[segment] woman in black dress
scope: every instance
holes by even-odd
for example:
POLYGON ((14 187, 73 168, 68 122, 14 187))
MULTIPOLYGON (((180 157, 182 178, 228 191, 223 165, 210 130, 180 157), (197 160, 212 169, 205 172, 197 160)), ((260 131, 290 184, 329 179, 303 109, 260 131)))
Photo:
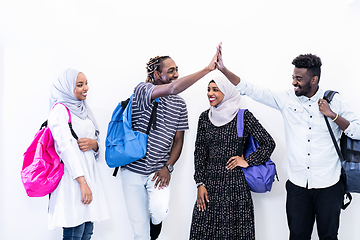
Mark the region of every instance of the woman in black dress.
POLYGON ((190 240, 210 240, 219 239, 223 240, 238 239, 255 239, 254 218, 254 212, 250 189, 245 179, 242 169, 252 165, 259 165, 265 163, 269 158, 275 147, 275 142, 249 110, 244 112, 244 130, 243 137, 238 137, 236 125, 237 113, 240 108, 240 94, 228 80, 220 77, 210 82, 208 88, 208 96, 211 108, 203 112, 199 118, 197 135, 194 154, 195 170, 194 178, 198 188, 197 200, 194 207, 190 235, 190 240), (242 156, 246 139, 251 135, 259 143, 260 147, 246 158, 242 156))

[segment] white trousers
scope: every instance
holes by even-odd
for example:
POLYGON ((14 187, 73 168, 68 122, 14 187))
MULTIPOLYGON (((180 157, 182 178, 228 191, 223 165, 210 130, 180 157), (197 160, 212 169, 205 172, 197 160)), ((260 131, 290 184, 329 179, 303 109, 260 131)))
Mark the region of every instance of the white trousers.
POLYGON ((141 175, 125 169, 121 169, 122 186, 127 208, 129 218, 133 228, 135 240, 150 240, 150 217, 153 224, 157 225, 165 219, 168 214, 169 209, 170 191, 170 185, 166 188, 160 190, 157 188, 153 188, 156 181, 151 181, 155 173, 148 175, 141 175))

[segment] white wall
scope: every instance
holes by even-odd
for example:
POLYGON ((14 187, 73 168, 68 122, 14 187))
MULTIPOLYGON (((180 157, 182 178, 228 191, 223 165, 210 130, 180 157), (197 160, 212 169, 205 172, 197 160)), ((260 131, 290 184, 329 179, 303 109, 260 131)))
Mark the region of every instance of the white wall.
MULTIPOLYGON (((118 102, 127 98, 136 84, 146 78, 145 65, 150 58, 159 55, 170 55, 179 67, 181 77, 204 68, 212 58, 217 43, 223 41, 224 60, 227 67, 243 78, 273 89, 291 88, 292 59, 302 53, 314 53, 321 57, 323 62, 321 88, 334 89, 346 96, 353 109, 360 115, 358 103, 360 52, 359 44, 360 10, 360 1, 338 0, 267 1, 263 0, 251 1, 114 1, 107 0, 77 1, 34 0, 29 1, 9 0, 0 2, 0 109, 1 113, 0 144, 0 238, 4 240, 23 239, 61 239, 62 230, 47 231, 47 198, 30 198, 26 196, 20 178, 23 154, 43 120, 47 119, 49 88, 50 84, 60 71, 68 67, 76 68, 84 72, 89 80, 90 88, 88 100, 96 117, 102 134, 102 154, 98 163, 112 219, 95 224, 94 240, 133 239, 123 198, 120 178, 112 178, 112 170, 106 166, 104 158, 104 142, 108 123, 113 110, 118 102)), ((183 240, 188 238, 192 210, 196 195, 196 189, 193 179, 193 155, 198 115, 207 108, 206 88, 211 76, 207 76, 181 94, 188 104, 190 130, 186 132, 184 150, 175 168, 172 180, 172 196, 169 216, 164 222, 160 240, 183 240)), ((271 193, 254 195, 257 240, 281 240, 289 238, 285 212, 286 150, 282 119, 279 112, 243 97, 243 107, 249 108, 274 137, 277 147, 271 158, 277 163, 280 182, 275 182, 271 193)), ((358 239, 356 223, 360 221, 360 197, 355 194, 353 202, 341 216, 340 239, 358 239)), ((313 239, 317 239, 315 230, 313 239)))

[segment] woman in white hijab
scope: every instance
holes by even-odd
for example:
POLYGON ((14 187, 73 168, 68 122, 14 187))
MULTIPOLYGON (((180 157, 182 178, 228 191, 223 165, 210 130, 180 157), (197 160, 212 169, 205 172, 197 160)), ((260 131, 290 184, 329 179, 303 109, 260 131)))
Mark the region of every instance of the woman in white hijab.
POLYGON ((275 147, 275 142, 269 134, 247 109, 244 113, 244 130, 243 137, 238 137, 236 125, 237 121, 237 114, 240 108, 240 94, 228 80, 223 77, 218 77, 209 82, 207 95, 210 103, 210 108, 202 113, 199 118, 197 135, 194 155, 195 171, 194 178, 197 184, 198 190, 197 200, 194 207, 191 227, 190 238, 194 240, 235 239, 255 239, 254 216, 253 205, 249 186, 246 182, 242 169, 252 165, 264 164, 269 158, 275 147), (244 159, 243 152, 246 140, 251 134, 261 147, 244 159))
POLYGON ((50 195, 49 210, 49 228, 63 227, 63 240, 78 239, 86 240, 90 239, 93 232, 93 222, 108 219, 108 212, 104 195, 96 165, 99 153, 98 135, 99 131, 96 122, 92 113, 86 102, 87 94, 89 89, 87 79, 83 73, 73 69, 68 69, 61 73, 51 86, 50 106, 51 110, 48 120, 48 124, 51 130, 55 143, 56 150, 65 166, 64 170, 64 174, 55 191, 50 195), (72 126, 79 140, 75 139, 70 130, 68 123, 69 119, 68 110, 70 111, 72 126))

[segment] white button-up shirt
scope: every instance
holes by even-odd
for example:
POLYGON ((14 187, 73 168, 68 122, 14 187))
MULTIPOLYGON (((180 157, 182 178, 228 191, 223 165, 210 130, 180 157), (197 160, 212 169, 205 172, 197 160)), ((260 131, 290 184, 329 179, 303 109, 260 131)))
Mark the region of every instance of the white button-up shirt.
MULTIPOLYGON (((242 79, 236 87, 242 95, 246 95, 259 102, 281 111, 283 117, 286 137, 288 159, 287 172, 289 180, 297 186, 312 188, 325 188, 336 184, 339 180, 341 170, 341 166, 339 158, 332 141, 323 114, 319 111, 318 100, 323 97, 324 91, 319 89, 313 97, 309 98, 305 96, 296 97, 294 90, 276 92, 252 84, 242 79)), ((350 122, 348 128, 344 131, 346 135, 354 139, 360 139, 360 121, 356 117, 355 113, 351 111, 349 106, 341 95, 335 94, 330 106, 333 111, 350 122)), ((328 120, 339 145, 342 131, 337 124, 330 120, 328 120)))

